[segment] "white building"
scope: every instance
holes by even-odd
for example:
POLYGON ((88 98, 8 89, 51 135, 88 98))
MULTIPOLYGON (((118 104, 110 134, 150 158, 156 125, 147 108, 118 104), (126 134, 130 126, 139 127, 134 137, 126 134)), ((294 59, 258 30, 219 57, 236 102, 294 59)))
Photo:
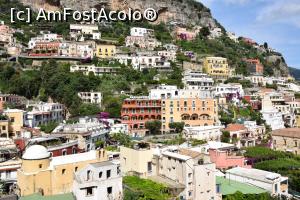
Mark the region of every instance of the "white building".
POLYGON ((233 168, 226 171, 226 178, 232 180, 239 182, 245 183, 250 185, 254 185, 261 188, 266 190, 272 194, 273 195, 283 195, 281 194, 287 195, 288 193, 288 177, 284 177, 279 174, 261 170, 252 168, 250 169, 246 168, 236 167, 237 168, 233 168))
POLYGON ((109 74, 113 75, 117 74, 120 67, 114 67, 104 66, 98 67, 94 65, 72 65, 70 68, 70 72, 81 72, 86 75, 89 75, 89 73, 93 73, 96 76, 101 76, 105 74, 109 74))
POLYGON ((117 60, 122 64, 129 65, 131 64, 135 70, 142 70, 146 68, 154 68, 158 67, 160 62, 161 62, 161 56, 155 55, 144 54, 132 55, 120 54, 115 56, 116 60, 117 60))
POLYGON ((177 52, 179 48, 178 46, 170 43, 168 44, 163 45, 164 48, 168 51, 172 51, 177 52))
POLYGON ((128 134, 129 132, 128 124, 115 124, 111 126, 110 134, 117 133, 121 133, 128 134))
POLYGON ((79 92, 78 95, 81 100, 85 103, 98 104, 100 106, 101 106, 102 100, 102 93, 100 92, 96 92, 90 91, 92 92, 79 92))
POLYGON ((229 38, 235 42, 238 42, 238 36, 236 36, 236 34, 232 32, 228 32, 226 33, 229 38))
POLYGON ((82 117, 84 118, 79 118, 79 122, 72 124, 64 124, 66 123, 61 124, 55 128, 52 132, 53 135, 54 133, 61 134, 66 134, 70 133, 75 135, 78 134, 83 134, 88 135, 88 137, 79 139, 78 143, 81 149, 86 149, 84 150, 88 151, 92 149, 95 149, 95 142, 101 140, 103 140, 105 137, 109 132, 105 123, 105 121, 102 121, 97 118, 82 117))
POLYGON ((60 35, 53 33, 44 33, 36 37, 31 38, 29 42, 28 43, 28 47, 29 49, 33 49, 36 45, 36 43, 41 42, 47 42, 58 41, 62 41, 63 39, 64 38, 60 35))
POLYGON ((220 84, 216 86, 213 93, 214 93, 214 96, 219 97, 231 97, 231 100, 235 102, 238 102, 244 95, 244 91, 241 84, 236 84, 230 83, 232 84, 220 84))
POLYGON ((220 28, 215 28, 211 30, 210 31, 210 35, 207 37, 210 39, 215 39, 221 37, 223 33, 222 34, 222 29, 220 28))
POLYGON ((160 50, 162 51, 158 51, 158 55, 162 57, 164 59, 174 62, 176 61, 176 51, 160 50))
POLYGON ((250 135, 256 139, 262 139, 264 135, 266 130, 265 131, 265 126, 263 125, 257 125, 256 121, 244 121, 244 125, 250 133, 250 135))
POLYGON ((26 115, 25 124, 30 127, 36 127, 42 125, 44 125, 50 122, 62 122, 65 118, 65 109, 63 104, 57 103, 48 103, 40 102, 40 103, 32 105, 33 107, 32 111, 27 112, 26 115))
POLYGON ((80 35, 92 35, 92 39, 97 39, 98 41, 101 37, 101 33, 99 31, 98 25, 88 24, 70 24, 70 33, 71 37, 76 37, 80 35))
POLYGON ((215 173, 216 171, 215 164, 201 157, 201 153, 188 149, 184 149, 169 148, 165 149, 159 150, 155 153, 153 160, 153 165, 156 170, 156 176, 150 178, 153 180, 165 184, 167 183, 172 185, 177 193, 178 193, 179 199, 194 200, 205 200, 211 200, 216 199, 216 186, 215 173))
POLYGON ((284 123, 282 113, 281 113, 275 108, 274 108, 270 99, 270 96, 264 96, 263 100, 262 101, 262 108, 261 112, 263 116, 263 118, 266 122, 266 124, 270 126, 272 129, 273 130, 281 129, 285 128, 284 125, 284 123))
POLYGON ((183 132, 186 138, 208 141, 220 141, 221 133, 222 135, 221 129, 225 127, 219 126, 195 126, 193 127, 184 127, 183 132))
POLYGON ((73 186, 73 193, 77 199, 84 200, 121 200, 123 197, 122 178, 119 165, 110 161, 100 162, 91 164, 79 171, 75 173, 75 176, 73 186))
POLYGON ((165 85, 163 84, 154 89, 151 89, 149 95, 150 98, 152 99, 156 99, 175 98, 197 98, 195 97, 202 98, 206 98, 211 97, 211 95, 210 91, 206 91, 191 89, 178 89, 177 86, 171 85, 165 85))
POLYGON ((130 34, 131 36, 140 37, 145 37, 150 36, 151 38, 154 34, 154 30, 153 29, 149 29, 137 27, 134 27, 130 29, 130 34))
POLYGON ((198 90, 202 90, 211 91, 214 83, 214 80, 206 74, 200 72, 187 70, 189 71, 187 71, 184 72, 183 78, 182 80, 185 86, 185 88, 189 89, 198 90))

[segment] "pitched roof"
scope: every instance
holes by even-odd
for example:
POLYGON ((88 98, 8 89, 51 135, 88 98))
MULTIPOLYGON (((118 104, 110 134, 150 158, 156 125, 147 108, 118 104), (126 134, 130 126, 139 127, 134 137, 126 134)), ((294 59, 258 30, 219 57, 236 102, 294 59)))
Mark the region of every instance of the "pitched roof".
POLYGON ((275 136, 281 136, 295 138, 300 138, 300 128, 286 128, 284 129, 280 129, 272 131, 272 135, 275 136))
POLYGON ((246 127, 244 125, 240 124, 230 124, 223 130, 231 132, 243 130, 246 130, 246 127))

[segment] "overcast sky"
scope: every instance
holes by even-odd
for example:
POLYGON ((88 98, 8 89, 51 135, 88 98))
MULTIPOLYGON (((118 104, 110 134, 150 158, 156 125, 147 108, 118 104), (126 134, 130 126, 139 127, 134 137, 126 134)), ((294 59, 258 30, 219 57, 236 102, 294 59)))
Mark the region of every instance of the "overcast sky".
POLYGON ((300 0, 198 0, 210 8, 213 15, 227 30, 234 32, 238 35, 242 35, 253 39, 260 43, 267 42, 272 47, 283 54, 288 65, 292 67, 300 68, 300 0))

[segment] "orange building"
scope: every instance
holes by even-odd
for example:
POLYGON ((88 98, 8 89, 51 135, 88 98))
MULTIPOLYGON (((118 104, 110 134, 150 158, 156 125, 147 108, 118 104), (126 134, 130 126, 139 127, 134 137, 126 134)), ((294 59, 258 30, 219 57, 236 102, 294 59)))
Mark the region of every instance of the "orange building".
POLYGON ((127 124, 132 135, 135 136, 143 136, 147 133, 147 129, 145 129, 145 124, 147 121, 156 120, 161 120, 161 100, 159 99, 149 99, 149 97, 130 97, 132 98, 125 99, 122 106, 121 115, 122 119, 122 123, 127 124))
POLYGON ((176 98, 172 99, 162 99, 162 131, 170 131, 169 124, 173 122, 185 122, 185 126, 202 126, 217 125, 218 119, 218 113, 217 100, 210 98, 201 99, 197 98, 176 98))
POLYGON ((247 63, 249 71, 251 72, 249 73, 255 74, 262 75, 264 70, 264 67, 258 59, 246 59, 245 62, 247 63))
POLYGON ((61 43, 57 41, 53 41, 51 42, 37 42, 35 46, 29 54, 31 56, 51 56, 58 55, 58 51, 60 44, 61 43))

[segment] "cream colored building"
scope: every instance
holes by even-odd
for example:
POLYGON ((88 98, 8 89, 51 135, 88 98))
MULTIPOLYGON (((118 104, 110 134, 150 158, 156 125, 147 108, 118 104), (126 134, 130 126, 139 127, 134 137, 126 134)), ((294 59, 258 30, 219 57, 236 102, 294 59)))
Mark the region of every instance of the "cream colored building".
POLYGON ((147 145, 144 147, 138 144, 135 148, 130 148, 122 146, 120 148, 120 156, 121 170, 123 174, 132 175, 136 175, 140 177, 145 178, 153 174, 152 165, 152 161, 154 150, 147 145))
POLYGON ((300 128, 284 128, 286 129, 282 129, 274 130, 272 133, 273 145, 273 149, 276 150, 284 151, 293 153, 297 155, 300 155, 300 128))
POLYGON ((23 127, 24 123, 24 113, 26 113, 22 110, 16 109, 6 109, 8 110, 4 110, 4 114, 9 118, 9 136, 12 137, 13 137, 20 134, 21 132, 21 128, 23 127))
POLYGON ((38 145, 33 145, 28 148, 24 154, 22 158, 22 165, 17 174, 17 184, 19 188, 21 196, 25 196, 37 193, 39 192, 46 196, 51 195, 68 193, 72 191, 74 176, 75 172, 84 168, 89 164, 108 160, 105 150, 95 151, 95 150, 84 153, 55 157, 51 158, 50 154, 45 147, 38 145))
POLYGON ((223 80, 228 78, 230 73, 230 69, 228 65, 227 59, 222 57, 207 57, 204 59, 203 70, 203 71, 211 76, 216 79, 220 79, 223 80))
POLYGON ((9 128, 9 120, 7 119, 3 119, 1 120, 0 121, 0 137, 3 137, 8 138, 9 136, 9 130, 8 132, 9 128))
POLYGON ((174 190, 172 192, 179 196, 179 199, 194 200, 209 200, 216 199, 216 188, 215 175, 216 169, 215 164, 210 162, 209 158, 197 151, 192 149, 182 149, 166 148, 156 152, 153 161, 153 169, 154 167, 156 172, 155 176, 149 178, 153 179, 152 180, 160 182, 164 184, 168 183, 174 190))

